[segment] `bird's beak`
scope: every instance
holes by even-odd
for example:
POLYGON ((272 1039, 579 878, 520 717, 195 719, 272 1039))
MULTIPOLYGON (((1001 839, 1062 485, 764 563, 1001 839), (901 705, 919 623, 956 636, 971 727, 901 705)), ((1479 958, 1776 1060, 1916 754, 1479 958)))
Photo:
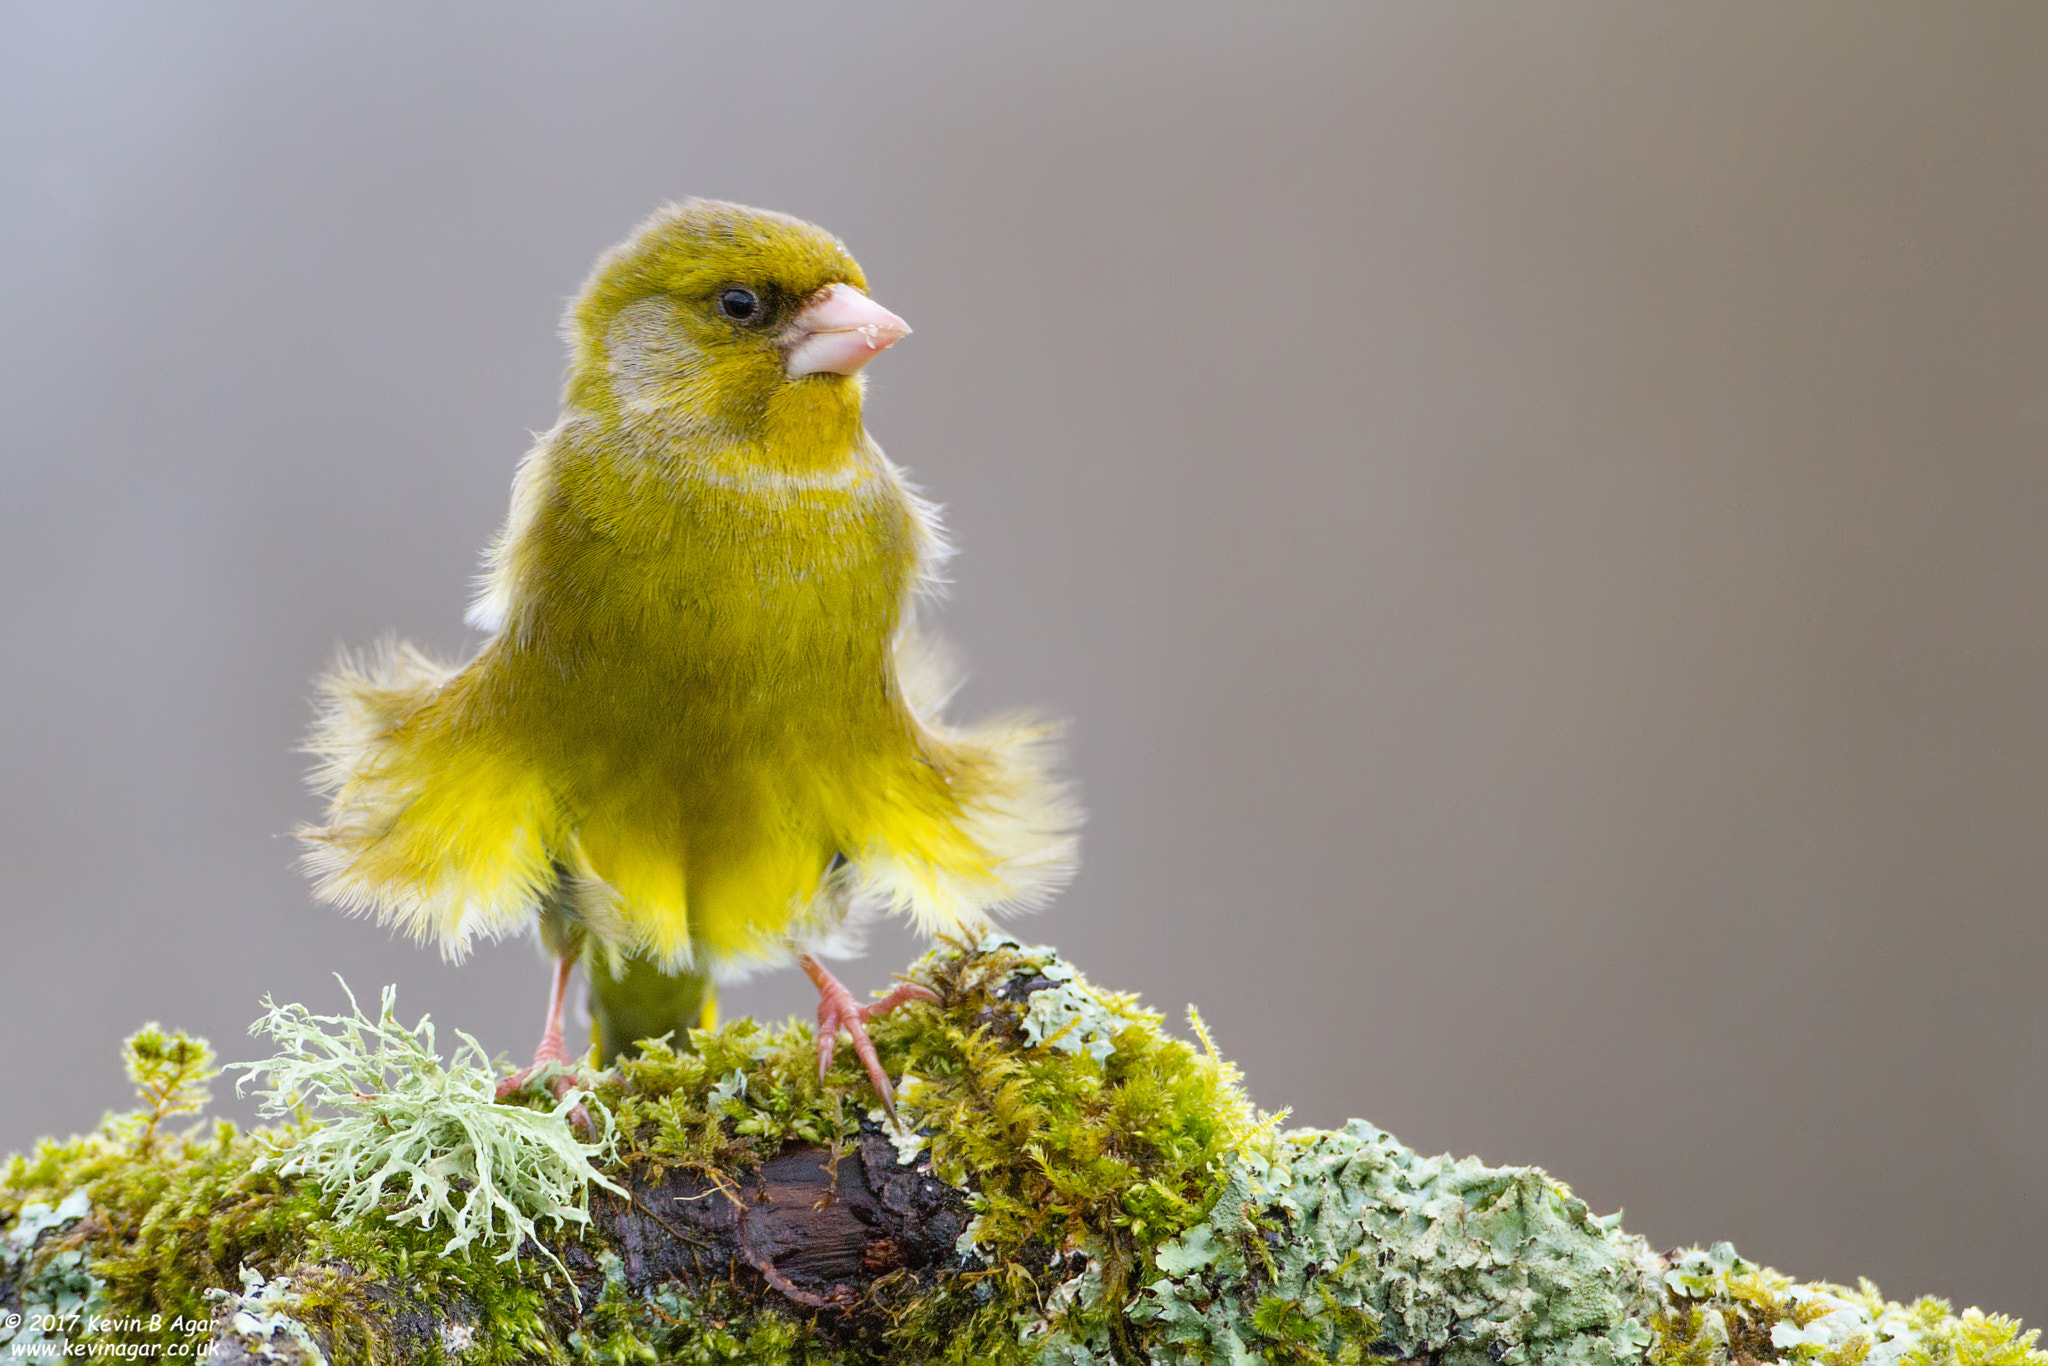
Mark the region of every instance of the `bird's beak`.
POLYGON ((791 323, 791 343, 785 370, 791 378, 820 373, 853 375, 875 356, 911 332, 909 325, 847 283, 835 283, 812 298, 791 323))

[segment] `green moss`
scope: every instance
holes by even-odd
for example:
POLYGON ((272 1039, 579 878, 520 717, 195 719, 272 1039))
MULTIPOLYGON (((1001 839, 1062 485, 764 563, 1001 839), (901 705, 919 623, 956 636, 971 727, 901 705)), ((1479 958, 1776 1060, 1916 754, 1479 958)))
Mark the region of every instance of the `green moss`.
POLYGON ((824 1350, 802 1324, 775 1314, 758 1312, 721 1287, 693 1298, 670 1286, 646 1296, 635 1296, 627 1287, 619 1258, 609 1254, 600 1259, 605 1279, 603 1294, 567 1343, 578 1366, 693 1366, 740 1362, 755 1366, 787 1366, 838 1359, 824 1350))
MULTIPOLYGON (((1123 1309, 1148 1271, 1149 1250, 1201 1218, 1215 1190, 1223 1157, 1263 1133, 1230 1067, 1209 1047, 1174 1038, 1130 996, 1093 991, 1056 953, 995 936, 971 951, 943 950, 927 956, 909 974, 938 991, 941 1003, 910 1005, 870 1025, 878 1047, 901 1081, 899 1155, 924 1154, 935 1177, 969 1191, 975 1217, 958 1273, 941 1289, 895 1285, 887 1338, 902 1348, 945 1340, 949 1361, 1030 1361, 1046 1334, 1130 1336, 1123 1309), (1039 1006, 1040 997, 1057 993, 1057 1011, 1039 1006)), ((650 1173, 680 1169, 713 1177, 753 1164, 793 1141, 842 1148, 881 1118, 855 1062, 843 1053, 825 1084, 818 1080, 814 1032, 801 1022, 774 1029, 740 1020, 693 1035, 687 1052, 656 1044, 599 1085, 596 1093, 619 1121, 621 1164, 650 1173)))
POLYGON ((165 1120, 175 1115, 198 1114, 209 1101, 208 1081, 216 1074, 213 1053, 205 1040, 178 1033, 167 1034, 153 1021, 123 1042, 123 1063, 142 1103, 140 1110, 115 1122, 122 1136, 140 1155, 152 1152, 165 1120))
POLYGON ((934 954, 919 966, 943 997, 945 1018, 938 1028, 895 1024, 906 1077, 897 1102, 907 1124, 928 1132, 932 1168, 941 1179, 974 1191, 967 1251, 1001 1300, 1027 1305, 996 1329, 995 1314, 981 1319, 968 1343, 988 1359, 1017 1356, 1041 1339, 1112 1343, 1121 1352, 1138 1350, 1126 1307, 1149 1274, 1151 1250, 1201 1219, 1221 1187, 1228 1155, 1264 1139, 1266 1130, 1241 1093, 1236 1071, 1213 1052, 1165 1033, 1160 1016, 1130 996, 1093 990, 1054 953, 997 937, 970 954, 934 954), (1060 1003, 1051 1011, 1039 1004, 1048 995, 1060 1003))
MULTIPOLYGON (((563 1113, 492 1104, 479 1049, 442 1064, 421 1026, 284 1009, 281 1060, 325 1058, 325 1087, 291 1086, 272 1060, 278 1127, 244 1133, 223 1122, 177 1132, 171 1120, 199 1106, 211 1061, 203 1043, 150 1027, 126 1049, 142 1107, 81 1138, 43 1144, 0 1170, 0 1310, 69 1308, 79 1317, 44 1338, 163 1353, 211 1333, 224 1360, 353 1363, 826 1366, 830 1363, 1339 1363, 1426 1358, 1443 1365, 1648 1362, 1650 1366, 2048 1366, 2016 1322, 1928 1299, 1901 1306, 1863 1288, 1805 1284, 1743 1260, 1724 1244, 1660 1258, 1539 1170, 1416 1155, 1370 1125, 1282 1134, 1253 1110, 1199 1025, 1183 1040, 1131 997, 1094 989, 1054 952, 998 938, 932 953, 911 970, 942 998, 905 1007, 872 1027, 886 1065, 899 1076, 903 1131, 887 1131, 857 1063, 844 1056, 821 1083, 810 1026, 735 1020, 675 1048, 659 1044, 593 1081, 588 1105, 615 1126, 611 1148, 575 1137, 563 1113), (739 1258, 686 1283, 629 1271, 617 1213, 674 1172, 734 1201, 752 1173, 793 1145, 873 1154, 880 1130, 920 1173, 956 1188, 973 1217, 949 1262, 875 1273, 845 1308, 790 1298, 739 1258), (592 1184, 626 1193, 601 1222, 578 1219, 592 1184), (332 1102, 325 1117, 292 1112, 292 1097, 332 1102), (519 1157, 477 1165, 508 1133, 519 1157), (497 1212, 462 1239, 464 1208, 497 1212), (352 1153, 339 1167, 305 1158, 352 1153)), ((1 1325, 0 1358, 52 1349, 1 1325)))
POLYGON ((211 1319, 207 1290, 232 1283, 243 1260, 279 1254, 296 1245, 312 1215, 312 1201, 289 1199, 281 1184, 250 1169, 266 1144, 224 1122, 173 1133, 164 1128, 166 1118, 202 1107, 212 1056, 205 1042, 149 1025, 124 1044, 124 1064, 137 1087, 141 1109, 107 1117, 98 1132, 62 1142, 44 1141, 30 1155, 12 1157, 0 1176, 0 1216, 39 1202, 86 1199, 91 1217, 62 1236, 45 1235, 18 1260, 27 1274, 76 1252, 88 1256, 97 1288, 93 1314, 104 1326, 73 1337, 108 1342, 160 1341, 211 1319))

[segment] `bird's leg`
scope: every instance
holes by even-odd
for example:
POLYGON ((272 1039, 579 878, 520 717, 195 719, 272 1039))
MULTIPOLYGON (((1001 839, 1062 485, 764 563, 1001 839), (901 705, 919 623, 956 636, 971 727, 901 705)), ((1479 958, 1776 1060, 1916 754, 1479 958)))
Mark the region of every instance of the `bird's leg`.
POLYGON ((836 1055, 837 1036, 842 1029, 848 1034, 893 1125, 897 1123, 892 1086, 865 1028, 866 1020, 884 1014, 913 999, 937 1002, 940 998, 932 990, 914 983, 900 983, 883 998, 871 1004, 857 1003, 848 990, 811 955, 802 955, 798 962, 820 992, 817 1041, 821 1082, 836 1055))
MULTIPOLYGON (((549 1068, 561 1069, 547 1083, 558 1101, 579 1083, 573 1071, 576 1061, 566 1050, 562 1020, 568 985, 574 962, 573 955, 564 955, 558 959, 553 971, 547 1016, 542 1038, 530 1066, 500 1080, 495 1095, 501 1101, 526 1086, 540 1073, 549 1068)), ((586 1129, 591 1128, 587 1113, 579 1104, 570 1111, 570 1119, 586 1129)))

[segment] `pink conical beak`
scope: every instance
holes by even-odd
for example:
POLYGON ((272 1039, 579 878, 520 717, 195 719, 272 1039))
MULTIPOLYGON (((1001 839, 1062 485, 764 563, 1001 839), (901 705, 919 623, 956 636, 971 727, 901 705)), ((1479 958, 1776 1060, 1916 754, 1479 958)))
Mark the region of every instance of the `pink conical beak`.
POLYGON ((855 374, 875 356, 911 332, 909 325, 847 283, 836 283, 814 297, 793 320, 791 332, 794 339, 786 363, 786 372, 792 378, 818 373, 855 374))

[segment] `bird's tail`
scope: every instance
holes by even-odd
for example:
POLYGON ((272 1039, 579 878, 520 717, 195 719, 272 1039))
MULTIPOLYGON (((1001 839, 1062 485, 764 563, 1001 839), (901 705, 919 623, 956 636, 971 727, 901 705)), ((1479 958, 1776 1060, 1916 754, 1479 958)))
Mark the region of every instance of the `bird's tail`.
POLYGON ((715 987, 708 971, 666 972, 646 958, 629 957, 612 966, 603 954, 586 954, 584 961, 590 986, 589 1004, 600 1052, 600 1066, 608 1066, 621 1055, 634 1052, 640 1040, 669 1036, 676 1047, 688 1048, 688 1031, 711 1026, 715 1016, 715 987))

